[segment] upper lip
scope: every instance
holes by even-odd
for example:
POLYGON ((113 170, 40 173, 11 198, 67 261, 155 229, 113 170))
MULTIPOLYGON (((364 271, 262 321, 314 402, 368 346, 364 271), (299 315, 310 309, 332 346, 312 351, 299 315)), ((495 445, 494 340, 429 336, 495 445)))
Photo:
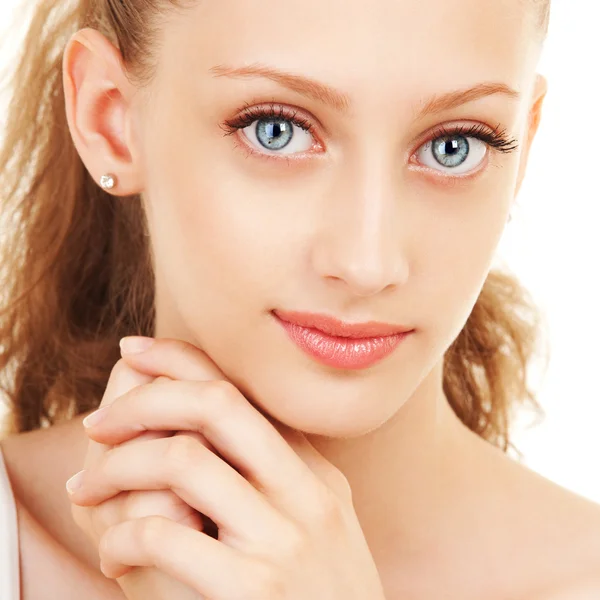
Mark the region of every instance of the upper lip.
POLYGON ((372 321, 361 323, 347 323, 335 317, 322 314, 274 310, 275 315, 284 321, 304 327, 317 329, 332 336, 354 338, 362 338, 387 336, 412 331, 412 328, 394 324, 372 321))

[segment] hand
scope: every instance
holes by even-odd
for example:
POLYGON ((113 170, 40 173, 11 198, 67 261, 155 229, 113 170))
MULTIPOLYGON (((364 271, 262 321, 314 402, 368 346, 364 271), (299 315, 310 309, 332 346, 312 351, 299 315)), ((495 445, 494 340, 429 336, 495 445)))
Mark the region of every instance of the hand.
MULTIPOLYGON (((95 531, 103 532, 111 526, 124 520, 153 515, 160 515, 216 536, 213 523, 183 502, 175 493, 169 490, 156 490, 152 491, 125 491, 97 507, 85 508, 73 504, 71 508, 74 521, 97 545, 99 538, 95 531)), ((117 582, 128 599, 157 599, 198 600, 199 595, 184 584, 153 567, 138 567, 119 578, 117 582)), ((111 373, 105 393, 100 406, 107 406, 117 398, 140 385, 168 378, 152 376, 132 369, 123 358, 116 364, 111 373)), ((84 464, 86 468, 98 463, 110 447, 90 440, 84 464)), ((147 431, 121 445, 137 443, 143 440, 172 436, 171 432, 147 431)), ((188 435, 195 435, 202 444, 211 447, 203 436, 187 432, 188 435)), ((220 372, 214 364, 208 368, 217 379, 220 372)))
POLYGON ((131 567, 155 567, 211 600, 246 598, 304 600, 309 597, 332 599, 383 599, 383 591, 376 568, 353 508, 350 487, 342 473, 323 458, 300 432, 273 423, 252 406, 229 381, 206 378, 207 356, 199 350, 182 342, 160 340, 145 353, 129 358, 140 371, 163 378, 141 385, 111 402, 102 421, 87 432, 90 437, 101 444, 115 445, 83 474, 82 486, 70 497, 74 505, 100 508, 124 490, 171 490, 192 509, 210 518, 220 528, 217 540, 200 530, 160 516, 127 519, 95 534, 99 539, 103 571, 108 577, 119 577, 131 567), (140 441, 131 445, 126 443, 145 431, 186 431, 183 435, 140 441), (203 434, 215 451, 186 432, 203 434))

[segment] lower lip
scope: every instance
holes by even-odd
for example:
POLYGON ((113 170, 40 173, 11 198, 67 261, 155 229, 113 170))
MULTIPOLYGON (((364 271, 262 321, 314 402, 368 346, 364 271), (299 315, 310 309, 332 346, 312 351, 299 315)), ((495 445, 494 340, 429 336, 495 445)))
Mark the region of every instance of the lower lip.
POLYGON ((276 316, 277 319, 287 332, 291 339, 305 352, 327 366, 342 369, 362 369, 372 366, 393 352, 403 339, 407 337, 412 331, 393 335, 361 339, 331 336, 316 329, 304 327, 284 321, 276 316))

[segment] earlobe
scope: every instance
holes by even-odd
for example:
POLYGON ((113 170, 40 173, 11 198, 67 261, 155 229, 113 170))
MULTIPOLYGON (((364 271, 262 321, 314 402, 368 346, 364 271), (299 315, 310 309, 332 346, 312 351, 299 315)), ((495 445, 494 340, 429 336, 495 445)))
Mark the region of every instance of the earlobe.
POLYGON ((130 136, 131 125, 127 120, 131 118, 130 101, 136 91, 127 78, 119 51, 106 37, 96 30, 86 28, 75 33, 69 41, 64 51, 62 69, 67 122, 76 148, 88 171, 99 185, 117 195, 133 195, 142 192, 141 169, 135 158, 139 154, 131 145, 136 141, 130 136), (117 184, 110 188, 102 185, 102 176, 110 173, 117 184))

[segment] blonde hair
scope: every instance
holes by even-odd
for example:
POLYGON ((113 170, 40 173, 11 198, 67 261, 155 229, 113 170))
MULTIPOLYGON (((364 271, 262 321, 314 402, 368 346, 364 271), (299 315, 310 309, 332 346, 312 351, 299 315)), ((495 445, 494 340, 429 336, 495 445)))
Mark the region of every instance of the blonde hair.
MULTIPOLYGON (((113 196, 99 188, 86 169, 75 148, 66 122, 61 65, 63 50, 70 35, 82 27, 94 27, 108 37, 121 52, 132 79, 142 85, 153 76, 155 34, 162 18, 195 2, 180 0, 83 0, 75 3, 41 1, 34 14, 10 86, 13 91, 3 144, 0 150, 0 191, 2 203, 3 235, 0 246, 2 295, 0 311, 0 384, 11 409, 4 429, 10 434, 42 428, 97 407, 112 368, 119 358, 118 340, 125 335, 154 335, 154 282, 142 203, 113 196)), ((540 342, 541 318, 530 297, 511 274, 491 270, 473 310, 460 334, 444 355, 443 388, 455 413, 469 429, 506 451, 510 447, 509 429, 513 409, 528 404, 539 414, 541 410, 527 382, 527 367, 540 342)))

